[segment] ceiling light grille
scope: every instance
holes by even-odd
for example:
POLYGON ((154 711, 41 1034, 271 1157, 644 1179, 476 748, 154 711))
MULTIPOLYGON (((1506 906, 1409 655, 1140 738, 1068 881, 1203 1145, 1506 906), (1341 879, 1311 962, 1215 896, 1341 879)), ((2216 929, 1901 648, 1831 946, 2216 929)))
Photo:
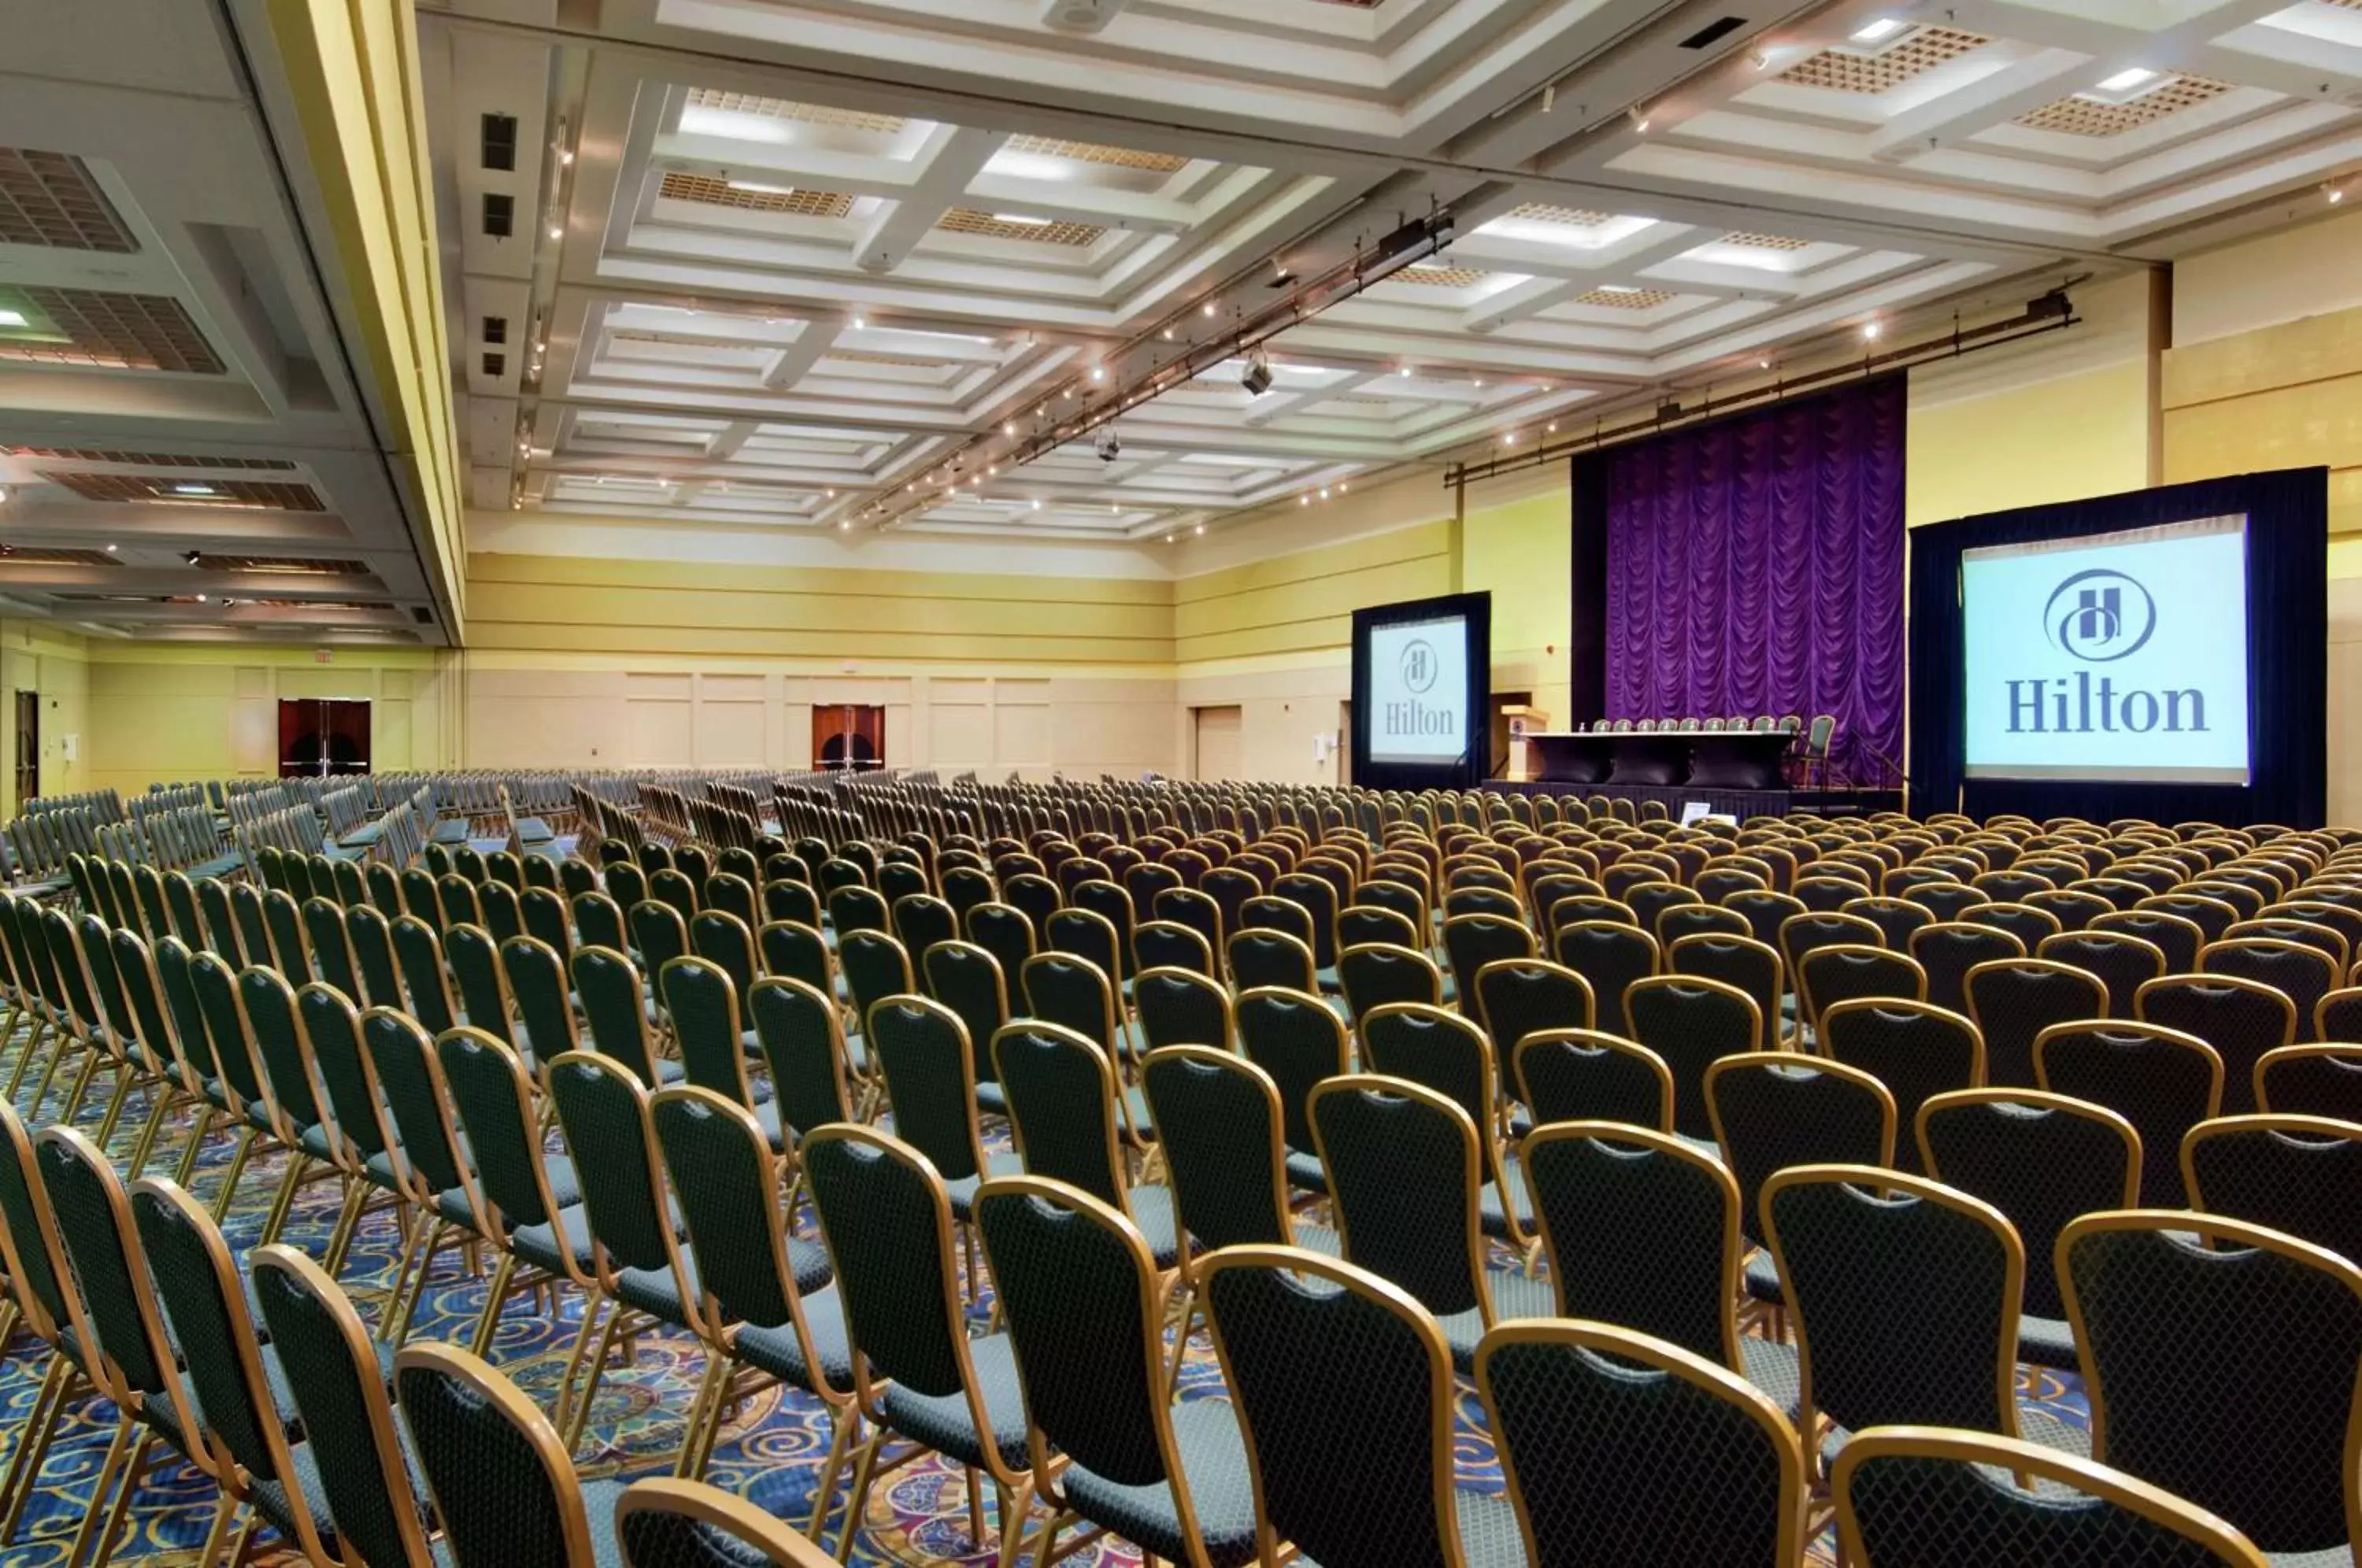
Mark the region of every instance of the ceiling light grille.
POLYGON ((117 567, 123 564, 118 558, 101 551, 61 547, 44 547, 29 548, 17 546, 6 554, 6 563, 16 566, 56 566, 117 567))
POLYGON ((1084 248, 1096 242, 1108 231, 1103 227, 1085 223, 1057 222, 1043 224, 1010 223, 987 213, 955 207, 945 213, 937 226, 937 229, 986 237, 1084 248))
POLYGON ((839 193, 798 188, 790 190, 761 192, 734 188, 723 179, 670 171, 664 175, 660 188, 662 197, 747 211, 839 219, 849 215, 853 198, 839 193))
POLYGON ((0 243, 120 253, 135 251, 138 248, 107 198, 91 178, 82 160, 66 154, 35 149, 0 149, 0 243))
POLYGON ((19 446, 0 448, 10 457, 100 463, 145 468, 173 467, 223 470, 267 470, 292 471, 298 466, 293 461, 256 458, 165 454, 82 448, 68 448, 19 446))
POLYGON ((2014 123, 2028 128, 2084 137, 2103 138, 2118 135, 2153 123, 2229 92, 2228 83, 2183 76, 2129 101, 2116 104, 2081 96, 2069 97, 2018 117, 2014 123))
POLYGON ((0 327, 0 359, 86 365, 116 369, 221 374, 226 369, 179 302, 168 296, 44 286, 0 285, 0 307, 26 316, 27 327, 0 327))
POLYGON ((758 95, 705 88, 691 88, 687 99, 689 105, 823 126, 890 135, 900 131, 908 122, 903 116, 866 113, 758 95))
POLYGON ((1481 283, 1492 275, 1486 271, 1454 267, 1432 267, 1414 264, 1392 275, 1391 282, 1405 282, 1434 287, 1466 288, 1481 283))
POLYGON ((832 349, 823 358, 822 362, 833 361, 932 370, 944 368, 949 361, 937 358, 898 355, 860 350, 832 349))
POLYGON ((102 502, 158 503, 318 513, 326 510, 321 497, 308 485, 296 482, 228 480, 204 481, 201 491, 187 480, 169 476, 91 473, 44 469, 41 478, 66 489, 85 500, 102 502))
POLYGON ((354 559, 292 558, 206 553, 195 564, 200 570, 290 576, 324 576, 343 577, 369 575, 367 564, 354 559))
POLYGON ((1578 227, 1595 227, 1612 221, 1614 215, 1606 212, 1587 209, 1575 209, 1551 204, 1529 203, 1515 208, 1507 215, 1512 218, 1578 227))
POLYGON ((1015 135, 1007 140, 1004 150, 1085 162, 1170 173, 1185 169, 1189 160, 1183 157, 1031 135, 1015 135))
POLYGON ((1779 80, 1794 84, 1865 95, 1878 95, 1921 73, 1991 42, 1985 36, 1951 28, 1926 26, 1871 53, 1838 49, 1824 50, 1783 72, 1779 80))
POLYGON ((1733 232, 1723 237, 1718 243, 1730 247, 1782 251, 1800 251, 1810 248, 1816 242, 1804 238, 1744 232, 1733 232))
POLYGON ((1646 310, 1669 303, 1676 297, 1672 292, 1653 289, 1619 289, 1599 288, 1574 297, 1572 303, 1590 306, 1630 310, 1646 310))

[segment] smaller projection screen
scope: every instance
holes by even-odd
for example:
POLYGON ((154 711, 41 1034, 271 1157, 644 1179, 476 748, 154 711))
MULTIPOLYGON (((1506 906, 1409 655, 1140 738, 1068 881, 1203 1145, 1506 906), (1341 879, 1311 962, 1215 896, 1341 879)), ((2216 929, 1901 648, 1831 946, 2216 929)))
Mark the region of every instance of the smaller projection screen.
POLYGON ((1352 778, 1356 783, 1384 789, 1468 788, 1483 780, 1489 765, 1489 594, 1477 592, 1357 610, 1353 621, 1353 689, 1352 778))
POLYGON ((2246 786, 2249 781, 2246 516, 2235 513, 2090 536, 1989 546, 1963 551, 1959 571, 1965 668, 1965 775, 1970 778, 2174 781, 2246 786))

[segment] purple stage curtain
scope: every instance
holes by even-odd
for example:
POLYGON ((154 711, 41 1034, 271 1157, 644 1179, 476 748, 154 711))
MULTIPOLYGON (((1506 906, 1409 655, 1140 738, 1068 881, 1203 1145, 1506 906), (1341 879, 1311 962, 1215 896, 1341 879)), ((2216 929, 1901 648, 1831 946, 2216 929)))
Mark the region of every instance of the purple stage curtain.
POLYGON ((1900 768, 1904 687, 1904 380, 1896 376, 1613 450, 1607 459, 1605 663, 1606 717, 1634 718, 1834 714, 1838 722, 1832 756, 1838 771, 1855 782, 1884 784, 1900 768))

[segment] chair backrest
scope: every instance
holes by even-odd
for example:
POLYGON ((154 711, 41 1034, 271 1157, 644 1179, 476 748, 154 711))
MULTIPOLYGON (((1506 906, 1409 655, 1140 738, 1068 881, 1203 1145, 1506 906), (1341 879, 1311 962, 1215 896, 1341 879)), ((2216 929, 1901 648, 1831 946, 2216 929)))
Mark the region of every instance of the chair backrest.
POLYGON ((1520 1041, 1510 1063, 1514 1097, 1529 1107, 1537 1124, 1573 1121, 1611 1121, 1661 1132, 1672 1131, 1675 1121, 1675 1082, 1668 1065, 1656 1053, 1626 1038, 1602 1031, 1565 1030, 1536 1032, 1520 1041))
POLYGON ((850 1387, 830 1388, 822 1383, 826 1364, 816 1343, 789 1258, 789 1224, 778 1187, 778 1169, 761 1128, 749 1111, 710 1091, 687 1084, 659 1091, 649 1103, 649 1117, 699 1264, 699 1282, 726 1320, 768 1329, 790 1327, 816 1392, 837 1397, 850 1396, 850 1387))
POLYGON ((669 958, 658 972, 658 991, 674 1022, 674 1032, 689 1080, 748 1107, 755 1103, 746 1073, 737 988, 724 967, 697 955, 669 958))
POLYGON ((1439 1318, 1481 1309, 1488 1326, 1492 1314, 1478 1221, 1478 1132, 1459 1104, 1429 1088, 1400 1078, 1363 1073, 1334 1077, 1314 1088, 1308 1111, 1328 1178, 1345 1259, 1397 1284, 1439 1318))
POLYGON ((429 1548, 383 1375, 370 1333, 346 1295, 318 1264, 292 1247, 276 1243, 257 1248, 248 1258, 253 1290, 317 1470, 319 1483, 340 1541, 367 1562, 402 1568, 430 1568, 435 1559, 429 1548))
MULTIPOLYGON (((1817 1046, 1822 1055, 1859 1068, 1880 1079, 1894 1097, 1899 1126, 1914 1126, 1920 1105, 1934 1094, 1982 1087, 1985 1077, 1983 1043, 1974 1023, 1964 1016, 1927 1003, 1885 999, 1862 999, 1832 1005, 1820 1014, 1817 1046)), ((1915 1172, 1922 1169, 1915 1138, 1899 1137, 1894 1162, 1898 1168, 1915 1172)))
POLYGON ((2204 1040, 2156 1023, 2108 1021, 2052 1025, 2037 1036, 2034 1052, 2037 1081, 2042 1088, 2105 1106, 2124 1116, 2139 1134, 2142 1147, 2141 1202, 2149 1207, 2181 1207, 2185 1200, 2178 1152, 2187 1130, 2219 1113, 2224 1075, 2221 1056, 2204 1040))
POLYGON ((68 1312, 80 1344, 81 1369, 118 1407, 156 1399, 189 1438, 183 1452, 210 1472, 209 1458, 195 1439, 198 1427, 151 1282, 152 1275, 121 1178, 92 1140, 75 1128, 52 1125, 32 1138, 32 1158, 70 1272, 63 1283, 75 1293, 68 1312))
POLYGON ((1522 1164, 1546 1246, 1560 1317, 1613 1324, 1651 1336, 1730 1370, 1742 1370, 1737 1315, 1740 1251, 1738 1184, 1718 1162, 1679 1138, 1623 1124, 1592 1121, 1540 1125, 1520 1144, 1522 1164))
POLYGON ((2031 958, 2001 958, 1972 966, 1962 983, 1969 1013, 1985 1041, 1987 1081, 1994 1087, 2031 1087, 2035 1086, 2034 1046, 2040 1034, 2052 1025, 2107 1017, 2108 999, 2105 985, 2098 977, 2071 966, 2031 958))
POLYGON ((853 1120, 849 1081, 849 1052, 839 1010, 832 999, 803 981, 782 976, 769 976, 757 981, 747 998, 747 1012, 770 1070, 783 1128, 800 1137, 828 1122, 853 1120))
POLYGON ((1808 1484, 1803 1447, 1779 1408, 1716 1360, 1628 1329, 1602 1322, 1523 1320, 1501 1325, 1487 1334, 1478 1348, 1475 1375, 1531 1563, 1659 1562, 1768 1568, 1802 1562, 1808 1484))
MULTIPOLYGON (((2298 1042, 2300 1018, 2309 1028, 2315 1002, 2326 990, 2310 992, 2301 1007, 2276 984, 2226 973, 2210 972, 2202 976, 2169 976, 2140 988, 2134 1016, 2205 1040, 2222 1060, 2224 1071, 2220 1110, 2227 1115, 2252 1112, 2255 1066, 2268 1051, 2298 1042)), ((2239 944, 2249 952, 2267 945, 2279 946, 2282 956, 2306 966, 2321 962, 2319 953, 2295 944, 2239 944)), ((2218 944, 2201 955, 2203 964, 2228 945, 2218 944)))
POLYGON ((513 1050, 486 1032, 469 1026, 447 1032, 436 1042, 436 1056, 473 1158, 470 1184, 507 1229, 554 1224, 559 1209, 548 1184, 531 1078, 513 1050))
POLYGON ((669 1477, 650 1477, 631 1484, 616 1502, 616 1529, 627 1568, 830 1568, 833 1557, 749 1502, 705 1483, 669 1477))
POLYGON ((2362 1121, 2362 1044, 2323 1044, 2285 1046, 2268 1054, 2255 1065, 2254 1089, 2259 1112, 2322 1116, 2348 1121, 2362 1121))
POLYGON ((944 1184, 923 1156, 898 1140, 866 1127, 841 1124, 821 1130, 804 1143, 806 1176, 842 1299, 862 1406, 875 1410, 870 1378, 882 1375, 917 1395, 938 1398, 964 1396, 977 1431, 994 1431, 977 1391, 953 1258, 953 1220, 944 1184))
POLYGON ((1453 1389, 1451 1353, 1432 1315, 1407 1292, 1366 1270, 1295 1248, 1232 1247, 1200 1261, 1197 1267, 1225 1378, 1238 1407, 1265 1549, 1284 1538, 1314 1562, 1387 1564, 1392 1568, 1465 1568, 1453 1483, 1453 1389))
POLYGON ((2225 1518, 2268 1553, 2341 1548, 2362 1536, 2354 1476, 2362 1411, 2362 1269, 2321 1247, 2263 1227, 2210 1215, 2143 1209, 2082 1216, 2069 1225, 2057 1244, 2067 1302, 2080 1351, 2095 1456, 2225 1518))
POLYGON ((403 1346, 395 1362, 397 1404, 445 1532, 445 1540, 456 1568, 592 1568, 597 1561, 579 1479, 562 1441, 540 1410, 502 1374, 471 1353, 440 1343, 419 1342, 403 1346))
POLYGON ((2362 1169, 2362 1125, 2314 1117, 2247 1115, 2224 1117, 2199 1123, 2186 1134, 2180 1154, 2191 1207, 2268 1227, 2312 1242, 2349 1260, 2362 1258, 2362 1208, 2350 1200, 2362 1169))
POLYGON ((1725 1056, 1755 1053, 1766 1048, 1765 1023, 1755 998, 1738 988, 1703 976, 1659 975, 1635 981, 1626 991, 1624 1022, 1630 1038, 1657 1055, 1672 1075, 1673 1126, 1687 1137, 1710 1138, 1713 1131, 1703 1091, 1705 1072, 1713 1062, 1725 1056))
POLYGON ((1117 1142, 1116 1082, 1112 1062, 1091 1039, 1075 1031, 1036 1020, 1018 1020, 1004 1027, 991 1043, 998 1077, 1006 1095, 1011 1130, 1027 1173, 1065 1182, 1129 1215, 1125 1170, 1117 1142))
POLYGON ((591 1048, 627 1067, 643 1086, 658 1079, 639 969, 623 951, 587 943, 576 950, 572 964, 573 985, 579 998, 591 1048))
POLYGON ((1583 976, 1562 965, 1538 958, 1514 957, 1485 962, 1475 973, 1474 1007, 1464 1009, 1488 1033, 1500 1051, 1507 1052, 1529 1033, 1544 1030, 1589 1029, 1597 1025, 1592 986, 1583 976))
POLYGON ((2025 1263, 2022 1244, 2005 1217, 1990 1204, 1933 1181, 1865 1165, 1807 1165, 1775 1172, 1764 1184, 1759 1206, 1797 1336, 1802 1378, 1801 1429, 1812 1431, 1815 1414, 1825 1414, 1849 1430, 1886 1424, 1929 1424, 2016 1436, 2014 1371, 2025 1263), (1914 1325, 1907 1350, 1897 1350, 1895 1325, 1914 1325))
POLYGON ((1164 1157, 1180 1226, 1208 1250, 1238 1244, 1292 1244, 1280 1091, 1268 1073, 1229 1051, 1195 1044, 1155 1049, 1142 1061, 1142 1084, 1164 1157))
POLYGON ((1046 1474, 1053 1452, 1062 1452, 1098 1479, 1123 1486, 1168 1486, 1183 1536, 1196 1556, 1204 1551, 1169 1415, 1162 1363, 1164 1294, 1148 1244, 1127 1217, 1065 1183, 1029 1176, 988 1180, 977 1190, 974 1207, 1023 1389, 1032 1469, 1046 1474))
POLYGON ((128 1205, 175 1342, 185 1362, 190 1401, 204 1428, 251 1481, 279 1485, 304 1551, 316 1560, 326 1553, 322 1540, 327 1519, 314 1519, 304 1487, 296 1484, 285 1429, 268 1379, 240 1270, 217 1224, 182 1187, 149 1177, 133 1185, 128 1205))
POLYGON ((1783 1052, 1717 1059, 1706 1070, 1705 1090, 1716 1144, 1741 1193, 1740 1227, 1749 1240, 1761 1243, 1760 1193, 1771 1175, 1788 1166, 1811 1164, 1892 1165, 1897 1125, 1893 1095, 1875 1077, 1841 1064, 1783 1052))
POLYGON ((2124 1117, 2103 1106, 2034 1089, 1975 1088, 1938 1094, 1920 1104, 1914 1136, 1928 1176, 1991 1204, 2007 1217, 2018 1231, 2026 1257, 2024 1310, 2034 1316, 2060 1320, 2066 1313, 2053 1258, 2056 1240, 2068 1222, 2081 1214, 2137 1205, 2145 1155, 2138 1134, 2124 1117))
POLYGON ((944 1004, 914 994, 884 998, 871 1009, 864 1034, 884 1077, 896 1134, 928 1159, 945 1181, 958 1181, 984 1175, 985 1158, 977 1119, 971 1043, 962 1020, 944 1004))
POLYGON ((2158 1568, 2267 1568, 2265 1555, 2226 1521, 2124 1472, 2048 1447, 1990 1435, 1926 1427, 1894 1426, 1853 1434, 1835 1463, 1831 1479, 1844 1560, 1858 1568, 1981 1568, 1994 1562, 1993 1543, 2006 1540, 2012 1560, 2024 1562, 2153 1564, 2158 1568))

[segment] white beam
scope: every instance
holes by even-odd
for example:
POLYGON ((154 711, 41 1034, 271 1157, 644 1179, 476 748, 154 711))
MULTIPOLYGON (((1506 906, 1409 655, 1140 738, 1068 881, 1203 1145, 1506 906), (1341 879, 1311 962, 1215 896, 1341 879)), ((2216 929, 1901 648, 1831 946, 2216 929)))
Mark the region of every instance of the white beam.
POLYGON ((890 272, 939 222, 946 210, 960 201, 990 159, 1008 139, 1005 133, 965 127, 940 128, 918 160, 923 170, 909 193, 881 213, 855 248, 855 265, 869 272, 890 272))
POLYGON ((790 389, 803 379, 836 340, 843 325, 830 318, 806 318, 794 342, 783 350, 762 380, 766 390, 778 391, 790 389))

